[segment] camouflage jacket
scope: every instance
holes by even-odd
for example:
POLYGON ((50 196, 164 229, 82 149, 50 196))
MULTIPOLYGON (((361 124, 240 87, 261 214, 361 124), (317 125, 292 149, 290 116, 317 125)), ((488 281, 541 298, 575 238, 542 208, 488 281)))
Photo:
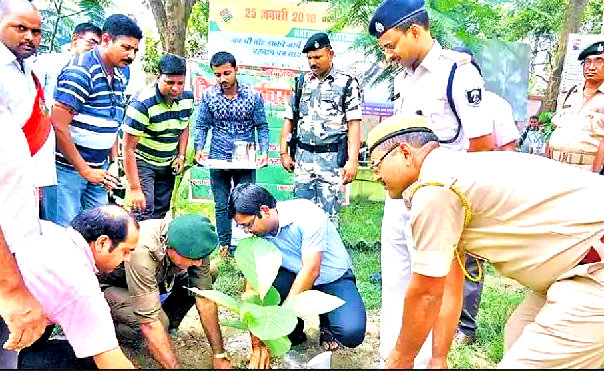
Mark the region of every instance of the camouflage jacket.
MULTIPOLYGON (((300 118, 298 124, 298 137, 301 142, 313 145, 324 145, 338 142, 348 131, 348 121, 362 119, 361 95, 358 83, 355 78, 332 69, 322 81, 310 72, 305 75, 300 102, 300 118), (352 79, 348 87, 344 93, 348 80, 352 79)), ((284 118, 293 119, 292 107, 295 101, 295 94, 293 94, 284 118)))

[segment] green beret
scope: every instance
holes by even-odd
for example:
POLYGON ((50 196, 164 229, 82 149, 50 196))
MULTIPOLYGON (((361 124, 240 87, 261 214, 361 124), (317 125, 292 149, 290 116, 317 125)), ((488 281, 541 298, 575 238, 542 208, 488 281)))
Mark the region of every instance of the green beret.
POLYGON ((218 241, 215 228, 207 218, 203 216, 194 214, 188 214, 179 216, 173 219, 169 225, 166 238, 168 247, 173 249, 180 255, 195 260, 203 258, 207 256, 216 248, 218 241))

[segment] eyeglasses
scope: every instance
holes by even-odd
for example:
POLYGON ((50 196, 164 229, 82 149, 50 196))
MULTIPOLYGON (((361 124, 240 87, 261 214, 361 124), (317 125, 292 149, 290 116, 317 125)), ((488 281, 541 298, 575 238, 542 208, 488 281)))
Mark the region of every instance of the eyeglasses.
POLYGON ((255 215, 253 215, 253 219, 249 222, 244 224, 239 224, 239 226, 243 229, 245 233, 251 233, 251 231, 254 225, 257 218, 257 216, 255 215))
POLYGON ((397 144, 392 147, 378 160, 370 165, 370 169, 374 172, 377 172, 377 169, 381 162, 392 152, 397 148, 400 146, 397 144))
POLYGON ((89 46, 93 46, 93 47, 99 44, 100 42, 97 40, 93 38, 87 38, 81 37, 81 39, 87 42, 89 46))
POLYGON ((596 68, 601 68, 604 64, 604 59, 599 57, 596 58, 586 59, 582 62, 583 68, 588 68, 592 66, 593 66, 596 68))

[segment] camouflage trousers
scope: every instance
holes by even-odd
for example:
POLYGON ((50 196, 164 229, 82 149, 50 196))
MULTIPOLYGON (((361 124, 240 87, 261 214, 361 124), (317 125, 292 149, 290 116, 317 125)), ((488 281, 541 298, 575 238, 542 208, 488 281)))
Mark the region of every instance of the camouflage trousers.
POLYGON ((298 148, 296 155, 296 164, 294 174, 294 198, 301 198, 311 200, 325 211, 334 225, 338 226, 342 199, 341 195, 342 179, 342 169, 337 166, 337 152, 319 153, 314 153, 298 148))

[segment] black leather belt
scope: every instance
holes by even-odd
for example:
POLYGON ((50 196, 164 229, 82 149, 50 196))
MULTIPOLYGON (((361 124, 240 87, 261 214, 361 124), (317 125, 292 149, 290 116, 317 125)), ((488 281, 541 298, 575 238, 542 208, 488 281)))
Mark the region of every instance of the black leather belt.
POLYGON ((338 145, 337 143, 333 143, 324 145, 311 145, 300 142, 296 144, 298 145, 297 146, 302 149, 313 153, 319 153, 338 152, 338 145))

